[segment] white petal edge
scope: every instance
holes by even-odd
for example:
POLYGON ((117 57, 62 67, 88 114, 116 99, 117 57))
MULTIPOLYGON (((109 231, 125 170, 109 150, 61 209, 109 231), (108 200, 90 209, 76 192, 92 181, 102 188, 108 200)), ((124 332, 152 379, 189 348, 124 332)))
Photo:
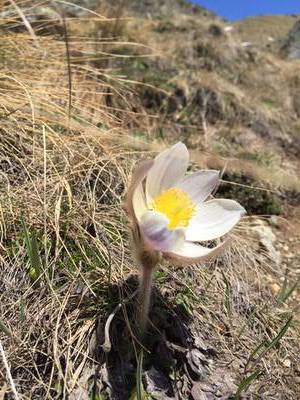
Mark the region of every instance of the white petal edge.
POLYGON ((140 183, 134 191, 132 199, 132 203, 134 212, 137 219, 139 221, 144 213, 146 213, 148 209, 147 208, 145 195, 144 190, 142 183, 140 183))
POLYGON ((147 211, 142 217, 140 221, 140 228, 142 236, 146 245, 150 247, 150 249, 159 251, 163 252, 168 251, 173 251, 177 249, 182 247, 184 243, 184 229, 174 229, 170 230, 167 226, 169 222, 168 218, 162 214, 152 211, 147 211))
MULTIPOLYGON (((126 201, 126 208, 129 216, 135 224, 138 222, 138 217, 135 212, 141 207, 143 207, 143 205, 139 203, 140 198, 140 193, 136 196, 136 190, 140 190, 140 187, 147 174, 153 165, 154 161, 152 160, 145 161, 141 161, 136 167, 133 172, 130 185, 128 189, 126 201)), ((138 212, 139 216, 141 214, 139 210, 138 212)))
POLYGON ((197 204, 204 202, 217 186, 219 182, 219 171, 213 170, 202 170, 187 176, 175 186, 188 193, 193 202, 197 204))
POLYGON ((161 153, 155 158, 154 163, 147 176, 146 183, 146 197, 148 204, 163 191, 175 186, 177 182, 181 180, 185 174, 189 163, 189 154, 187 148, 182 142, 178 142, 178 143, 161 153))
POLYGON ((228 199, 215 199, 206 202, 199 206, 196 215, 191 220, 186 232, 186 240, 189 241, 195 242, 211 240, 221 237, 230 231, 239 221, 242 216, 246 211, 238 202, 228 199))
POLYGON ((185 241, 183 247, 172 252, 167 253, 166 252, 164 256, 171 262, 175 265, 182 266, 188 265, 195 264, 208 261, 216 256, 228 246, 228 241, 225 241, 218 245, 212 248, 208 248, 191 242, 185 241))

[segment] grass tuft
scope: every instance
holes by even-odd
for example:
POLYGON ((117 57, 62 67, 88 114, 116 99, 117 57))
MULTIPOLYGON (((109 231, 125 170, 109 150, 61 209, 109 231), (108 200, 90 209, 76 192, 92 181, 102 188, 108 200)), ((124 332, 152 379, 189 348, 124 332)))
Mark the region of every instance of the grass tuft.
MULTIPOLYGON (((206 120, 215 109, 209 100, 220 101, 221 112, 226 92, 232 100, 231 118, 248 118, 251 96, 244 97, 245 86, 235 86, 236 73, 219 62, 225 54, 239 55, 234 42, 227 46, 224 37, 206 46, 216 59, 208 60, 198 54, 202 67, 191 63, 192 83, 187 84, 177 69, 187 70, 182 60, 177 66, 175 57, 194 62, 196 58, 187 53, 187 40, 178 40, 176 35, 189 31, 191 22, 202 34, 210 23, 193 20, 192 16, 174 17, 175 34, 171 23, 139 19, 114 18, 99 9, 82 18, 61 17, 48 1, 44 3, 53 13, 35 20, 31 15, 39 2, 25 0, 17 3, 23 14, 6 2, 0 22, 0 97, 0 339, 3 344, 17 392, 24 399, 69 399, 88 398, 94 392, 94 399, 106 399, 105 388, 99 386, 99 332, 107 314, 118 304, 125 304, 127 289, 118 285, 138 270, 131 253, 123 201, 132 169, 136 161, 149 156, 180 139, 195 147, 192 157, 196 165, 226 170, 227 161, 233 166, 218 194, 236 198, 252 213, 281 214, 286 229, 290 225, 288 211, 296 213, 296 207, 285 207, 279 187, 283 185, 298 194, 299 184, 293 171, 286 171, 286 165, 275 171, 279 158, 256 149, 238 150, 243 162, 226 150, 226 158, 221 158, 213 148, 227 121, 206 120), (204 99, 186 95, 195 88, 199 94, 211 93, 205 112, 196 114, 204 99), (275 190, 262 186, 265 181, 275 183, 275 190), (112 287, 118 287, 117 296, 111 297, 112 287), (205 154, 199 152, 205 139, 205 154), (205 92, 198 86, 201 82, 205 84, 205 92), (166 70, 161 74, 160 67, 166 64, 166 70), (24 20, 33 22, 24 27, 24 20)), ((245 217, 231 237, 231 249, 214 262, 195 268, 175 269, 170 265, 163 265, 155 274, 155 288, 172 318, 180 314, 194 339, 204 342, 203 357, 212 357, 205 383, 214 389, 217 382, 222 388, 225 364, 227 377, 236 387, 229 393, 239 398, 246 392, 251 396, 257 393, 268 398, 269 391, 284 399, 298 398, 299 388, 295 378, 299 375, 299 275, 292 262, 279 269, 253 236, 250 227, 254 216, 245 217), (271 289, 275 281, 282 289, 274 295, 271 289), (291 362, 288 369, 282 365, 287 358, 291 362), (251 366, 251 371, 245 373, 245 366, 251 366)), ((137 398, 145 398, 140 357, 136 377, 137 398)), ((174 367, 173 380, 180 380, 183 373, 174 367)), ((0 386, 7 387, 4 375, 0 373, 0 386)), ((249 72, 244 57, 242 67, 249 72)), ((8 387, 4 398, 12 395, 8 387)), ((290 67, 289 74, 295 74, 295 68, 290 67)), ((266 107, 271 114, 276 107, 266 107)), ((126 324, 131 341, 131 327, 126 324)), ((280 67, 270 62, 270 68, 280 67)), ((245 76, 239 71, 241 81, 245 76)))

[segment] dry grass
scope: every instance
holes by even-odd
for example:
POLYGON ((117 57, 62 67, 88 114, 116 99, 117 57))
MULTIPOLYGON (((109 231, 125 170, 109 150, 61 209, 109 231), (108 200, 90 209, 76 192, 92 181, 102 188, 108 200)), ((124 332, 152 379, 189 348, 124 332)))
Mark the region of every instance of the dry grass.
MULTIPOLYGON (((298 159, 298 139, 296 83, 299 72, 299 62, 292 63, 281 59, 266 49, 254 48, 246 49, 242 48, 240 34, 235 31, 231 34, 224 33, 215 37, 210 34, 210 29, 216 22, 209 19, 193 19, 193 17, 180 15, 175 18, 158 20, 130 20, 125 31, 132 38, 135 33, 144 44, 155 48, 155 55, 161 56, 154 67, 149 63, 141 66, 143 73, 142 78, 148 83, 147 76, 154 80, 161 91, 157 93, 160 118, 150 117, 148 111, 150 138, 161 130, 165 137, 184 137, 191 147, 201 148, 222 157, 230 164, 239 160, 254 170, 257 177, 275 187, 282 186, 283 189, 298 191, 299 183, 297 172, 299 168, 298 159), (264 163, 263 157, 268 151, 272 159, 272 172, 262 168, 257 158, 264 163), (239 136, 246 136, 248 130, 250 138, 249 143, 240 145, 239 136), (199 101, 199 91, 204 88, 208 94, 199 101), (171 105, 175 104, 173 113, 168 110, 168 100, 171 105), (200 101, 208 103, 206 111, 200 101), (248 161, 247 157, 252 158, 252 165, 248 161), (223 141, 227 147, 222 149, 223 141), (176 97, 181 93, 181 98, 176 97)), ((222 29, 225 24, 220 21, 216 24, 222 29)))
MULTIPOLYGON (((77 399, 87 394, 86 381, 97 367, 92 345, 97 318, 103 319, 114 306, 108 290, 112 283, 119 283, 136 270, 130 251, 123 200, 128 178, 134 162, 148 151, 159 148, 157 144, 150 145, 130 135, 129 127, 139 124, 143 130, 147 124, 142 122, 142 109, 132 109, 139 103, 128 82, 110 67, 108 43, 88 36, 68 36, 69 54, 66 45, 66 33, 59 38, 36 35, 36 41, 26 30, 20 33, 5 29, 0 36, 0 55, 2 62, 0 81, 1 108, 0 175, 0 336, 11 370, 13 380, 20 399, 77 399)), ((257 246, 257 240, 249 235, 250 217, 236 233, 232 250, 208 268, 191 268, 177 271, 166 265, 157 274, 157 285, 167 302, 184 305, 185 311, 193 315, 193 326, 202 332, 207 341, 220 354, 212 370, 217 371, 233 363, 232 377, 237 385, 249 374, 257 370, 263 373, 252 387, 249 396, 284 399, 296 399, 299 393, 295 379, 299 372, 299 331, 296 317, 281 342, 268 347, 247 364, 254 349, 262 342, 271 343, 296 308, 294 292, 284 301, 275 298, 270 289, 270 283, 279 282, 285 272, 276 270, 268 256, 257 246), (288 369, 283 364, 286 359, 292 363, 288 369)), ((0 386, 6 387, 6 398, 13 398, 6 377, 6 370, 0 371, 0 386)), ((295 280, 295 272, 290 270, 290 280, 295 280)), ((114 53, 118 46, 113 42, 114 53)))
POLYGON ((68 69, 65 40, 56 40, 50 36, 38 37, 38 47, 26 32, 19 34, 8 32, 1 35, 1 54, 5 62, 1 77, 1 167, 1 324, 10 337, 5 344, 18 390, 26 398, 52 398, 53 392, 69 393, 76 385, 88 353, 89 337, 99 311, 107 306, 106 291, 109 283, 121 279, 131 266, 124 244, 126 238, 121 198, 135 154, 134 144, 129 148, 130 138, 125 129, 129 119, 124 95, 129 93, 108 70, 103 70, 90 66, 84 52, 89 46, 88 40, 69 38, 71 50, 70 75, 68 69), (119 112, 108 105, 108 96, 117 97, 122 107, 119 112))
POLYGON ((299 15, 291 16, 293 15, 271 15, 269 16, 260 16, 250 17, 245 19, 241 21, 236 22, 234 25, 238 30, 240 37, 243 41, 250 41, 260 46, 268 44, 268 37, 279 38, 283 38, 293 26, 299 16, 299 15))

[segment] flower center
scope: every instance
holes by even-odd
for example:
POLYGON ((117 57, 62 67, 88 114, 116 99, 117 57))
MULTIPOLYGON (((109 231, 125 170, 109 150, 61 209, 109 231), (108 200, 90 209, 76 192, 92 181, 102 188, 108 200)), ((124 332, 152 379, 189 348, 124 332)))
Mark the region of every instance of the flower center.
POLYGON ((169 220, 168 228, 173 229, 179 227, 187 227, 191 218, 195 211, 196 207, 190 198, 188 194, 180 189, 175 188, 171 188, 162 192, 161 194, 154 199, 150 205, 150 209, 161 213, 167 216, 169 220))

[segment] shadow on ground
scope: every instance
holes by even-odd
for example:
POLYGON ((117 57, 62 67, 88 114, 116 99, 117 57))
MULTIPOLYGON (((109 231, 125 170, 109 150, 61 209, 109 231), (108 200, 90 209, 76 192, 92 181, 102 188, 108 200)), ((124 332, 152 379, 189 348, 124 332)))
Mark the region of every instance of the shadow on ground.
MULTIPOLYGON (((206 346, 199 332, 192 333, 191 325, 192 321, 179 306, 168 302, 162 295, 158 289, 153 288, 152 303, 148 331, 144 340, 143 386, 147 393, 154 399, 208 399, 213 397, 204 395, 198 383, 204 382, 209 370, 209 366, 214 363, 217 354, 215 350, 206 346)), ((99 363, 98 373, 95 379, 94 394, 101 394, 106 399, 122 400, 135 399, 134 395, 136 384, 137 358, 141 348, 136 337, 135 317, 136 303, 137 277, 131 277, 121 286, 113 287, 111 291, 112 300, 117 302, 122 293, 124 300, 124 304, 115 315, 110 326, 111 352, 105 353, 102 347, 104 341, 104 327, 108 316, 99 316, 96 353, 95 357, 99 363)))

